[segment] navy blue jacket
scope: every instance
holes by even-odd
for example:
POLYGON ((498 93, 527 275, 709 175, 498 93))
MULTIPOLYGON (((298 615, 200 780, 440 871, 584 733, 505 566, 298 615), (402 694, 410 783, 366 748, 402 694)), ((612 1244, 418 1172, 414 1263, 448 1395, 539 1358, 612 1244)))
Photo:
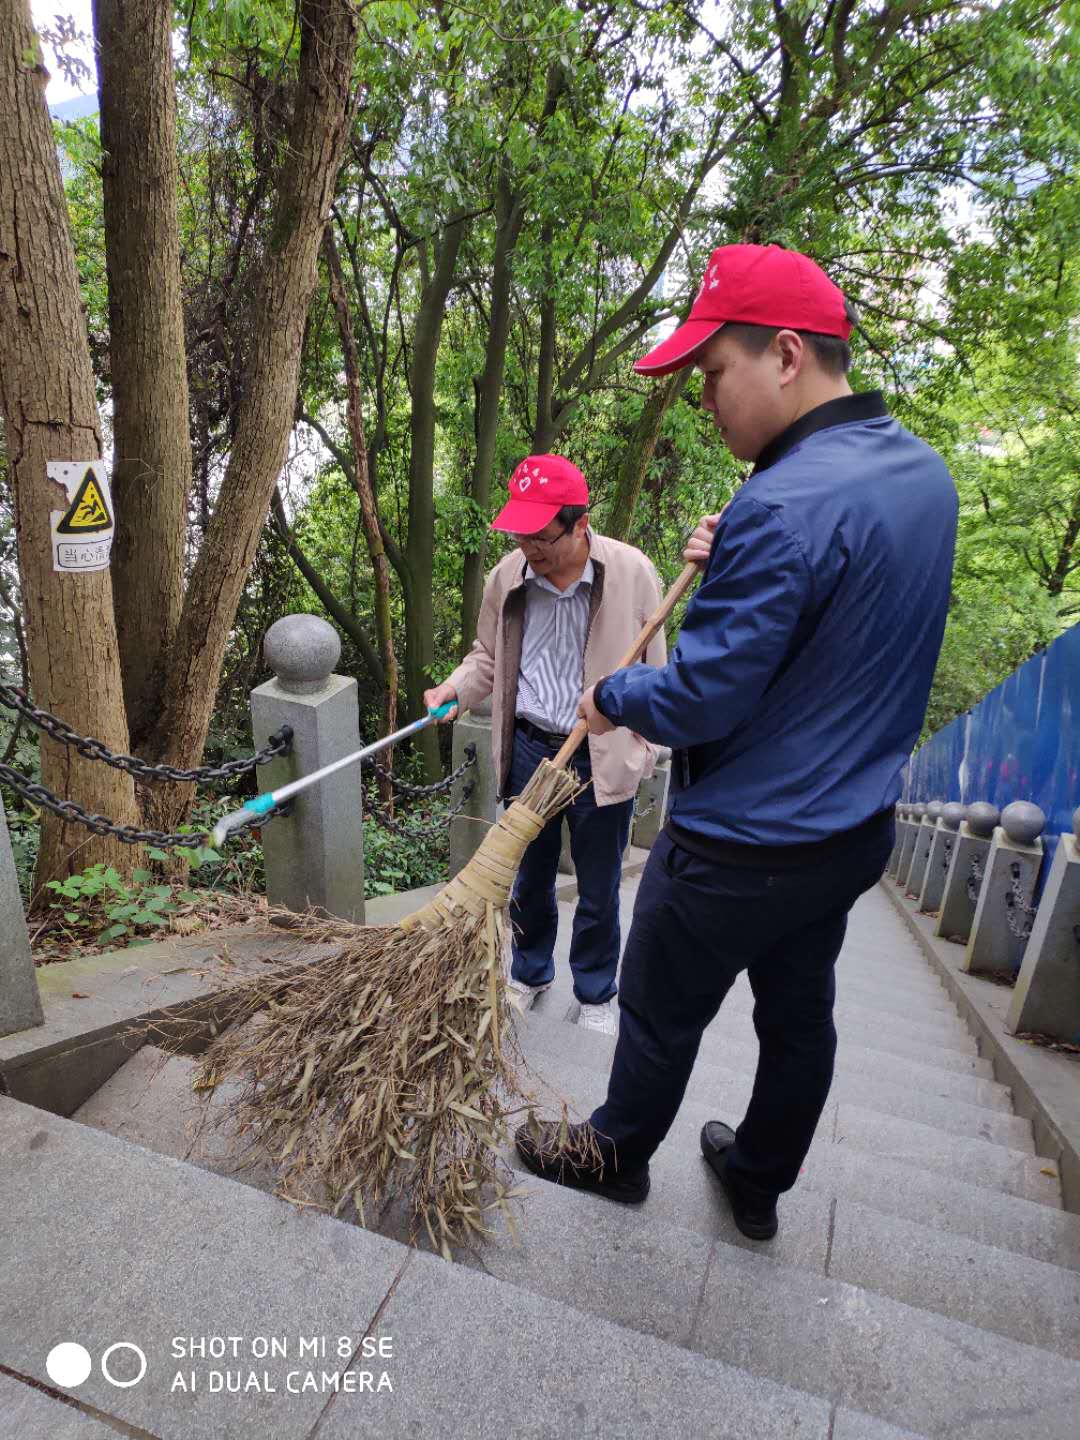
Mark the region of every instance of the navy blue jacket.
POLYGON ((819 841, 859 825, 900 798, 900 775, 921 729, 949 603, 958 504, 955 488, 941 457, 889 416, 878 391, 833 400, 809 412, 769 445, 720 521, 705 574, 688 606, 677 644, 664 668, 636 665, 607 676, 596 694, 602 714, 653 741, 674 747, 671 820, 706 841, 779 846, 819 841))

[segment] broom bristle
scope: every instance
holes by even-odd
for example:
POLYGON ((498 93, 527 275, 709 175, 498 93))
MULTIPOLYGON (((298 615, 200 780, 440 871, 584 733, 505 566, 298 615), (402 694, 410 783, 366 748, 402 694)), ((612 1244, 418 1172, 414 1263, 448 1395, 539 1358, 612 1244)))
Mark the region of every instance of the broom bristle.
POLYGON ((234 1014, 245 1020, 261 1011, 255 1024, 233 1024, 203 1055, 196 1083, 201 1089, 237 1081, 223 1097, 220 1117, 236 1137, 275 1162, 285 1191, 340 1212, 352 1201, 362 1222, 374 1221, 386 1200, 401 1196, 436 1248, 449 1257, 451 1243, 490 1232, 485 1220, 519 1194, 500 1151, 507 1137, 506 1117, 530 1106, 520 1078, 521 1061, 502 968, 503 910, 526 845, 582 788, 575 776, 543 762, 523 793, 488 833, 470 862, 430 903, 395 927, 357 927, 338 922, 304 924, 302 934, 311 941, 343 940, 339 951, 288 977, 239 991, 234 1014))

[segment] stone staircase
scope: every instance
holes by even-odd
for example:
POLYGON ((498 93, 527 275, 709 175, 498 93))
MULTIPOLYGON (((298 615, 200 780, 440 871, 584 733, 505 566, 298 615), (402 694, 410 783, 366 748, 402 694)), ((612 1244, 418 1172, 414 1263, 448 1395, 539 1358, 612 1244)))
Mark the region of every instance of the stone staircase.
MULTIPOLYGON (((791 1440, 1075 1440, 1080 1433, 1080 1217, 1062 1211, 1055 1165, 1035 1154, 1030 1125, 1018 1116, 886 896, 875 890, 858 901, 838 967, 838 1065, 832 1096, 797 1187, 780 1202, 780 1235, 764 1246, 741 1237, 698 1150, 698 1130, 709 1117, 737 1123, 748 1099, 756 1056, 749 987, 741 980, 706 1036, 683 1109, 652 1164, 652 1194, 638 1210, 529 1179, 517 1244, 506 1235, 446 1262, 403 1248, 400 1218, 390 1209, 376 1234, 308 1213, 265 1193, 269 1176, 231 1170, 219 1147, 192 1145, 191 1061, 143 1049, 75 1114, 75 1124, 0 1098, 0 1205, 34 1235, 60 1286, 73 1275, 64 1251, 79 1243, 78 1285, 101 1327, 110 1295, 125 1335, 244 1334, 373 1333, 394 1335, 393 1395, 178 1397, 164 1392, 166 1365, 154 1386, 99 1392, 83 1418, 169 1440, 250 1435, 275 1440, 413 1436, 787 1437, 791 1440), (64 1209, 28 1205, 52 1186, 59 1201, 74 1179, 81 1194, 114 1197, 111 1217, 78 1204, 80 1225, 64 1226, 64 1209)), ((603 1098, 614 1040, 576 1028, 566 953, 573 904, 561 904, 558 982, 518 1024, 537 1090, 568 1097, 583 1115, 603 1098)), ((34 1417, 61 1402, 20 1386, 11 1404, 3 1370, 38 1377, 47 1346, 37 1317, 22 1365, 0 1352, 0 1440, 67 1433, 34 1417)), ((29 1316, 50 1284, 48 1275, 8 1287, 7 1266, 0 1278, 8 1307, 29 1316)), ((637 882, 623 884, 624 935, 637 882)), ((53 1313, 48 1335, 71 1339, 53 1313)))

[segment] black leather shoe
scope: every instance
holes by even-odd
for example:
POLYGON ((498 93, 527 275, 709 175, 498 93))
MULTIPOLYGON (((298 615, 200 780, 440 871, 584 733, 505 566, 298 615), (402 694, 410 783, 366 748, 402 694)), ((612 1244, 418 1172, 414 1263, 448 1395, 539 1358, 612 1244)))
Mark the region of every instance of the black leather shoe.
POLYGON ((749 1200, 739 1192, 734 1183, 727 1175, 726 1156, 735 1139, 735 1132, 723 1122, 711 1121, 704 1124, 700 1139, 702 1153, 719 1180, 730 1205, 735 1224, 742 1234, 751 1239, 761 1241, 772 1239, 778 1231, 778 1219, 775 1204, 768 1205, 760 1201, 749 1200))
POLYGON ((613 1167, 605 1167, 599 1156, 587 1124, 568 1126, 563 1145, 559 1144, 560 1126, 556 1123, 543 1123, 536 1130, 525 1124, 516 1131, 515 1146, 524 1163, 533 1174, 549 1182, 594 1193, 619 1203, 630 1204, 642 1203, 650 1192, 649 1166, 627 1174, 621 1174, 613 1167))

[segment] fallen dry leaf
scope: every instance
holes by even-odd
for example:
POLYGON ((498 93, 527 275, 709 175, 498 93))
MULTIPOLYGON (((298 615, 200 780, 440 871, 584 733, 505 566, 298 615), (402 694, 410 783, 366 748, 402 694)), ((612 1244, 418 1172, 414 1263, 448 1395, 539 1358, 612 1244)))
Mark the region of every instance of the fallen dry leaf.
POLYGON ((89 994, 81 992, 72 992, 72 998, 92 998, 89 994))
POLYGON ((190 935, 205 927, 205 922, 200 916, 193 914, 189 915, 177 916, 173 918, 171 927, 174 932, 181 935, 190 935))
POLYGON ((1052 1167, 1040 1167, 1040 1173, 1053 1178, 1058 1178, 1056 1170, 1052 1167))

